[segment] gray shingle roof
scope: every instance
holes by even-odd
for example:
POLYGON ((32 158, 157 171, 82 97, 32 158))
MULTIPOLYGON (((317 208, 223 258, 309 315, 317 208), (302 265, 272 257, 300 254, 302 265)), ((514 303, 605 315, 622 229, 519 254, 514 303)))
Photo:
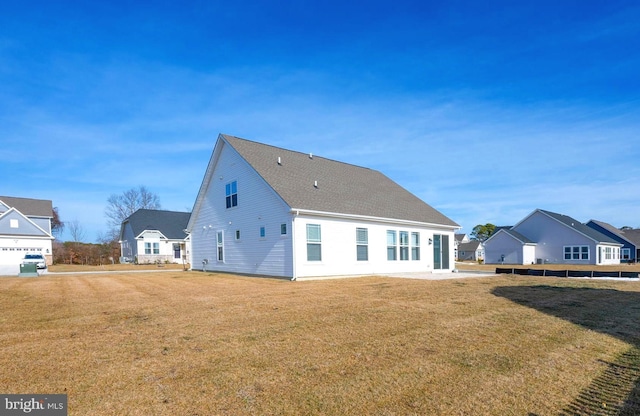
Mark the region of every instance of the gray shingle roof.
POLYGON ((515 231, 508 227, 503 226, 498 229, 497 230, 494 234, 501 230, 501 231, 505 232, 520 241, 525 244, 530 244, 534 243, 535 245, 535 242, 531 240, 522 234, 516 231, 515 231))
POLYGON ((627 230, 621 231, 624 237, 635 245, 640 247, 640 229, 630 229, 632 230, 627 230))
POLYGON ((378 171, 308 154, 284 149, 231 136, 221 134, 220 137, 235 149, 275 191, 290 208, 344 214, 413 221, 457 227, 459 225, 378 171))
POLYGON ((180 212, 160 210, 139 209, 122 222, 124 223, 129 222, 135 237, 146 230, 159 230, 167 239, 174 240, 184 239, 188 236, 184 231, 187 227, 188 222, 191 214, 187 212, 180 212))
POLYGON ((481 242, 476 240, 472 240, 472 241, 465 243, 463 243, 459 244, 458 249, 460 251, 474 251, 478 249, 481 243, 481 242))
POLYGON ((4 196, 0 196, 0 201, 12 208, 14 208, 24 215, 28 216, 43 217, 53 217, 53 209, 51 200, 46 200, 4 196))
POLYGON ((620 230, 616 228, 610 224, 600 221, 591 219, 588 223, 587 221, 587 225, 591 222, 599 226, 615 235, 622 236, 621 230, 620 230))

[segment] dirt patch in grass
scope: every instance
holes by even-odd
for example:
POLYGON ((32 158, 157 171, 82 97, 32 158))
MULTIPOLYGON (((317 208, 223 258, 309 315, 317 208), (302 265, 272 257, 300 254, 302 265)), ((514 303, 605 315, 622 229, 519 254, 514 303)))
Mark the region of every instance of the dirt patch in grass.
POLYGON ((298 282, 207 273, 175 271, 167 273, 55 276, 34 279, 0 278, 0 393, 68 393, 70 414, 115 415, 300 414, 461 415, 527 415, 586 414, 637 409, 640 332, 640 285, 629 282, 601 282, 508 276, 441 281, 377 278, 298 282), (613 374, 625 370, 624 383, 616 387, 617 394, 606 393, 613 374))

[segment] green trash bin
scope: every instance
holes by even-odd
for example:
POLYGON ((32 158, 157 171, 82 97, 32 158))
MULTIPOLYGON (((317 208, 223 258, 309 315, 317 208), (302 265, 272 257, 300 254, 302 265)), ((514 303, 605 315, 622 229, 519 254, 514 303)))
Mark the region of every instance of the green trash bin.
POLYGON ((37 269, 37 265, 35 264, 21 264, 20 266, 20 270, 19 277, 36 277, 38 276, 37 269))

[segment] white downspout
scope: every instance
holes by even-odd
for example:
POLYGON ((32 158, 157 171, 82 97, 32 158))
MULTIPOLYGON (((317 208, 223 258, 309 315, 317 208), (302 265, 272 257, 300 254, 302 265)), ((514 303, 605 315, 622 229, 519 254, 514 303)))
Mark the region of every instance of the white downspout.
POLYGON ((297 268, 296 243, 295 234, 296 236, 295 227, 296 219, 300 212, 296 210, 291 213, 293 213, 291 225, 291 233, 292 255, 292 276, 291 280, 294 281, 297 279, 297 268))

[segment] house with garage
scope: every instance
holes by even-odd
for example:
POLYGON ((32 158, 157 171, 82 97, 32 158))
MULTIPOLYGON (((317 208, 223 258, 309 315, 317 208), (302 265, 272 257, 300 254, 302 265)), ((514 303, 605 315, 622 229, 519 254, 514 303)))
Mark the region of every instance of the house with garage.
POLYGON ((52 243, 54 239, 52 232, 52 226, 53 212, 52 201, 48 200, 4 196, 0 196, 0 267, 15 275, 20 271, 20 266, 26 254, 40 254, 44 256, 47 265, 52 264, 53 255, 52 250, 52 243))
POLYGON ((623 245, 620 249, 620 261, 626 263, 633 263, 637 262, 638 256, 640 249, 640 243, 639 239, 640 235, 639 230, 630 229, 628 230, 621 230, 605 222, 595 220, 591 220, 586 223, 587 226, 608 236, 623 245))
POLYGON ((568 216, 540 209, 536 209, 512 228, 502 227, 485 241, 485 263, 498 264, 525 264, 542 263, 565 264, 584 264, 603 265, 620 263, 620 250, 623 245, 612 238, 568 216))
POLYGON ((325 276, 383 274, 403 272, 451 272, 454 267, 454 232, 461 227, 450 219, 378 171, 304 153, 221 134, 217 140, 194 206, 187 230, 191 237, 191 268, 199 270, 298 278, 325 276))
POLYGON ((190 212, 181 212, 161 210, 139 209, 132 214, 122 222, 120 234, 121 257, 120 263, 187 263, 190 249, 190 238, 186 231, 190 216, 190 212))

